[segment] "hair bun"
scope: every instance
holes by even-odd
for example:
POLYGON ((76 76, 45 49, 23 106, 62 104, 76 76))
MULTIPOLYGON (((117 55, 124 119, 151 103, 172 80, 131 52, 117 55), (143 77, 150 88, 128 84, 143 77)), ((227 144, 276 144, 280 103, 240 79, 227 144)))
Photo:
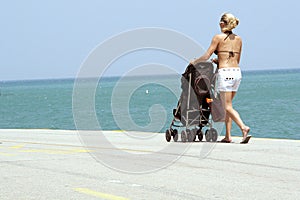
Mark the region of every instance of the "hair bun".
POLYGON ((233 21, 234 27, 235 29, 236 25, 237 27, 239 23, 239 19, 235 17, 233 21))
POLYGON ((239 19, 234 16, 234 15, 230 13, 226 13, 222 15, 221 20, 222 21, 223 21, 227 22, 227 26, 225 26, 222 30, 223 32, 227 31, 231 31, 232 29, 236 28, 236 27, 239 23, 239 19))

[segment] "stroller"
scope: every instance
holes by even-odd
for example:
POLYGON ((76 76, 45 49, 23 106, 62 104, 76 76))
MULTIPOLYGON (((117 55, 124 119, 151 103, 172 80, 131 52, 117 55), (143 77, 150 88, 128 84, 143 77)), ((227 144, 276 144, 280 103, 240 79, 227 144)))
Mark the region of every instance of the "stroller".
POLYGON ((182 92, 176 109, 173 109, 173 119, 169 128, 166 130, 165 135, 167 142, 170 142, 171 138, 176 142, 178 141, 178 130, 175 128, 184 127, 186 129, 181 131, 181 142, 191 142, 195 141, 198 135, 199 142, 203 140, 204 135, 202 131, 202 127, 208 127, 205 132, 206 141, 211 142, 217 141, 218 133, 216 129, 212 127, 212 121, 217 122, 224 121, 225 114, 223 108, 220 107, 222 104, 218 95, 215 91, 216 73, 214 66, 211 62, 200 62, 195 65, 189 64, 186 69, 181 78, 181 86, 182 92), (211 108, 215 108, 213 113, 211 108), (209 116, 213 114, 212 117, 209 116))

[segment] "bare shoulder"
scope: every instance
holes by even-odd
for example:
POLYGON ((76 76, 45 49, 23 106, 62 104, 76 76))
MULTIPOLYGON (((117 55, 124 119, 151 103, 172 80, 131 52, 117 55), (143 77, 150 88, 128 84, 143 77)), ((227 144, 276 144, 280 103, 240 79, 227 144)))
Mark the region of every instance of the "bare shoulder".
POLYGON ((222 34, 218 34, 214 35, 214 36, 212 40, 213 42, 217 42, 217 44, 220 40, 224 39, 223 38, 222 34))
POLYGON ((242 40, 241 36, 240 36, 236 34, 234 34, 236 38, 237 39, 241 41, 242 41, 242 40))
POLYGON ((224 34, 222 33, 220 34, 216 34, 214 37, 214 39, 218 39, 218 40, 223 38, 224 36, 224 34))

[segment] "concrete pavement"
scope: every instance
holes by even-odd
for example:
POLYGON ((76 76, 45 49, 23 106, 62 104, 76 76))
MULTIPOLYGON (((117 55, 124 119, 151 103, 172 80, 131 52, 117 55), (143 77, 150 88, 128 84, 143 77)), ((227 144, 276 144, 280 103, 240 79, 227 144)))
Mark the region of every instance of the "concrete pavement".
POLYGON ((115 131, 106 131, 102 132, 92 131, 42 130, 9 130, 1 129, 0 134, 0 169, 1 173, 0 186, 0 199, 109 199, 113 200, 122 199, 286 199, 297 199, 300 195, 300 140, 286 140, 251 138, 249 145, 239 144, 241 138, 237 137, 233 138, 235 143, 231 144, 199 142, 192 143, 166 142, 163 134, 115 131))

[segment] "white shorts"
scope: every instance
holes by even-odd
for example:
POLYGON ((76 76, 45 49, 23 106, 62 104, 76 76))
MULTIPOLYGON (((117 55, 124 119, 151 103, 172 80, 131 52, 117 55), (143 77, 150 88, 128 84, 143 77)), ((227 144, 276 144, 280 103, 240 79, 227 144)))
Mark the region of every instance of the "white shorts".
POLYGON ((241 71, 240 68, 234 67, 232 68, 222 68, 218 70, 218 80, 217 85, 218 91, 223 92, 235 92, 238 90, 242 77, 241 71))

